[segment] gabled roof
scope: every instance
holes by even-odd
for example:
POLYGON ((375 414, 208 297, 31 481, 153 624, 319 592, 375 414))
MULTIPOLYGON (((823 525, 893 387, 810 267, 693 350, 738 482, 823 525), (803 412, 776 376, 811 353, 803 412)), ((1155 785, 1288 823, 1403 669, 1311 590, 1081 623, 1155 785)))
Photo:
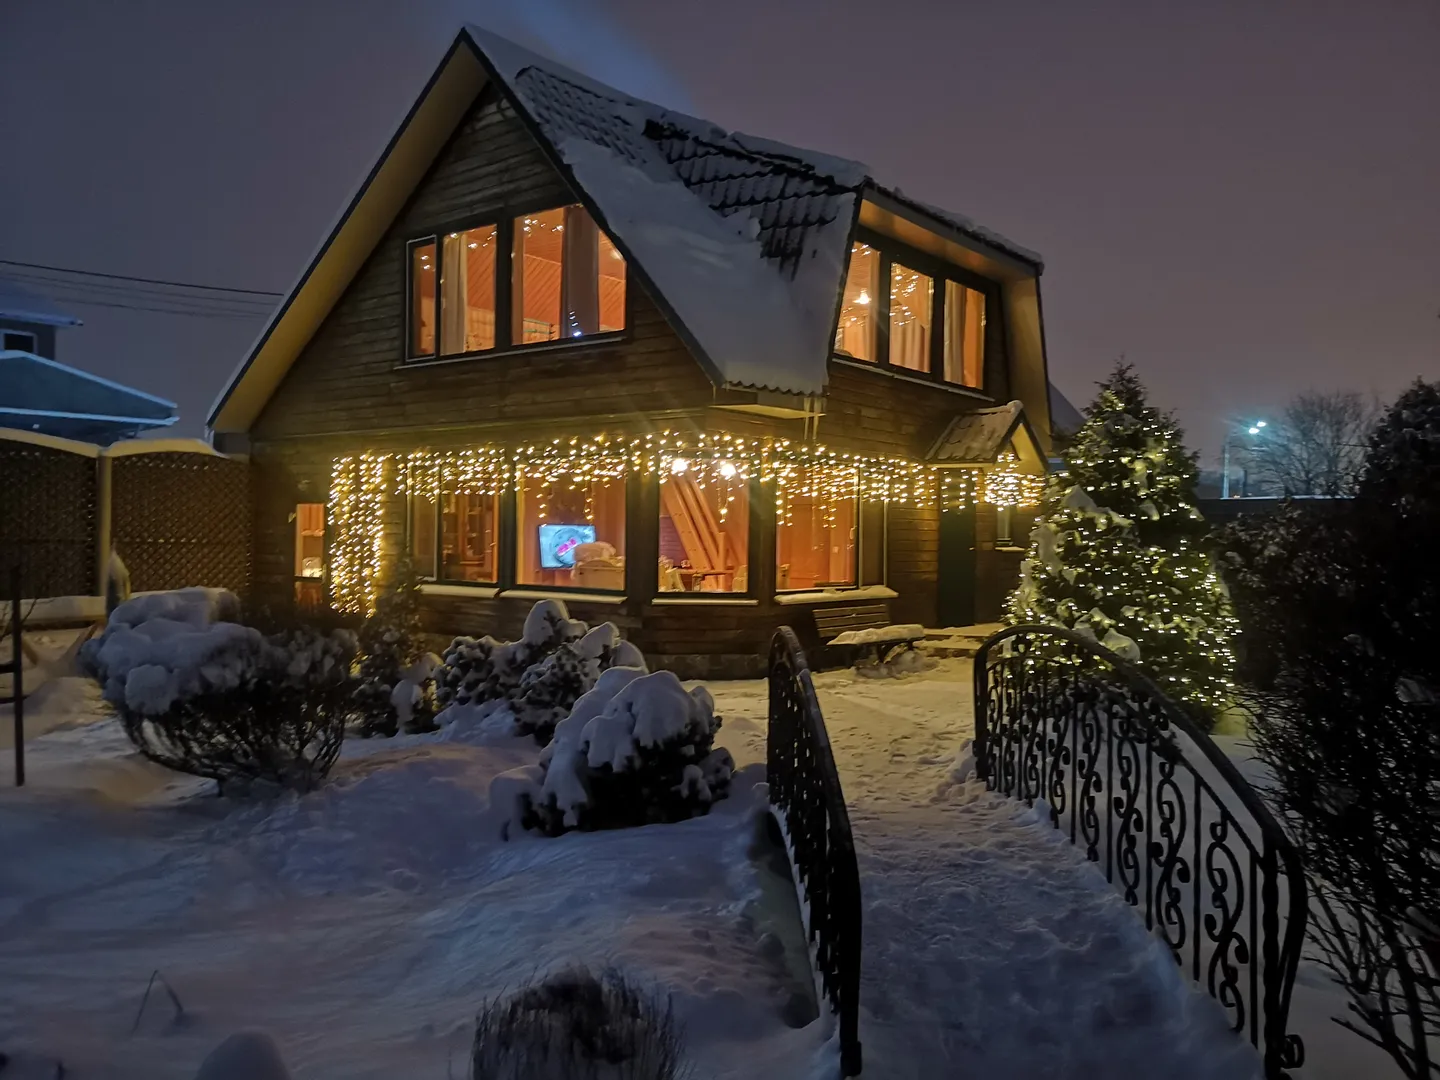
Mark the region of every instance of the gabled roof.
POLYGON ((937 465, 977 467, 994 464, 1005 450, 1013 449, 1023 466, 1037 472, 1045 472, 1045 459, 1034 433, 1026 419, 1022 403, 1016 399, 1002 406, 979 410, 955 417, 932 447, 925 460, 937 465))
POLYGON ((59 327, 82 325, 81 320, 61 311, 49 300, 9 279, 0 277, 0 316, 20 321, 59 327))
MULTIPOLYGON (((636 99, 476 26, 467 25, 324 245, 213 409, 208 422, 213 430, 247 431, 304 345, 395 215, 486 80, 493 81, 620 251, 717 385, 803 395, 823 394, 850 239, 866 191, 904 197, 880 186, 862 164, 749 136, 636 99)), ((1039 271, 1038 259, 965 220, 910 203, 921 212, 985 245, 1002 247, 1039 271)))
POLYGON ((30 352, 0 351, 0 425, 63 437, 104 441, 176 423, 176 404, 30 352))

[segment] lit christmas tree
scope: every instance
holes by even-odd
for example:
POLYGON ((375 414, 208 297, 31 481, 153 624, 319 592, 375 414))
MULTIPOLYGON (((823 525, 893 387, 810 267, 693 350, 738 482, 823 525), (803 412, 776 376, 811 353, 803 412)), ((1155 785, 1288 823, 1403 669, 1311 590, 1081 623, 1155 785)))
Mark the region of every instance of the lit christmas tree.
POLYGON ((1191 707, 1207 725, 1228 705, 1232 695, 1233 639, 1238 629, 1225 589, 1203 544, 1207 526, 1192 500, 1197 476, 1195 456, 1185 450, 1174 419, 1148 405, 1143 387, 1128 365, 1120 365, 1105 382, 1066 454, 1066 471, 1050 480, 1043 516, 1033 532, 1019 587, 1011 598, 1007 614, 1010 623, 1043 623, 1068 627, 1092 638, 1144 669, 1172 698, 1191 707))

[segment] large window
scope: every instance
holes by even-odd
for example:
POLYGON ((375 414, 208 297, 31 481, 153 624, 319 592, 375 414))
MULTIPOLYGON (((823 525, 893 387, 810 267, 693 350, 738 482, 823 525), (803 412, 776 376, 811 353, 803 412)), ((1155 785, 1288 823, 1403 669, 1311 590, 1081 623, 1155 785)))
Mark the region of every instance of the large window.
POLYGON ((986 315, 985 294, 954 281, 946 281, 945 289, 944 377, 946 381, 979 389, 983 384, 983 359, 986 315))
POLYGON ((930 369, 930 337, 934 289, 933 278, 895 262, 891 264, 889 343, 889 362, 894 366, 927 373, 930 369))
POLYGON ((513 312, 510 338, 513 344, 552 341, 620 330, 625 326, 625 264, 622 256, 583 207, 578 204, 515 218, 513 225, 513 312))
POLYGON ((857 546, 858 494, 814 470, 803 467, 787 480, 785 497, 778 509, 776 528, 776 584, 779 591, 855 586, 857 579, 857 546))
POLYGON ((466 355, 506 346, 558 341, 620 331, 626 324, 626 265, 623 256, 582 206, 576 204, 414 239, 407 246, 407 358, 419 360, 466 355), (508 280, 510 300, 502 305, 508 280))
POLYGON ((516 494, 517 543, 516 580, 519 584, 619 591, 625 588, 626 482, 623 476, 588 479, 566 477, 553 483, 523 478, 516 494))
POLYGON ((497 229, 493 224, 449 234, 443 240, 440 270, 440 351, 442 355, 452 355, 494 348, 496 339, 495 310, 495 277, 497 229))
POLYGON ((410 530, 412 563, 418 576, 445 581, 496 584, 499 580, 499 551, 500 499, 497 494, 446 493, 436 499, 424 494, 412 495, 410 530))
POLYGON ((833 349, 838 357, 866 361, 951 384, 982 389, 983 383, 987 292, 983 281, 963 270, 907 248, 858 242, 852 244, 833 349), (882 296, 879 291, 881 281, 887 282, 882 296))
POLYGON ((852 246, 836 335, 835 351, 855 359, 870 361, 876 360, 876 327, 880 256, 879 252, 862 242, 852 246))
POLYGON ((732 463, 725 462, 695 470, 684 459, 675 459, 660 487, 659 552, 659 587, 661 592, 747 593, 749 580, 749 486, 732 463))
POLYGON ((325 505, 320 503, 298 503, 294 508, 294 593, 297 604, 302 610, 317 610, 324 601, 324 563, 325 505))

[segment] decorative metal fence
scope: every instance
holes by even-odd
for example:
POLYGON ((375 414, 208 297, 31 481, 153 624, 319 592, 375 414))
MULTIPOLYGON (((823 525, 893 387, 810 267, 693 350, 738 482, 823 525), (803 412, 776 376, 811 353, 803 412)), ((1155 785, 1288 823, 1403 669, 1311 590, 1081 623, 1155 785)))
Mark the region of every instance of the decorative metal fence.
POLYGON ((817 972, 832 1009, 838 1017, 843 1078, 860 1075, 862 1060, 858 1031, 858 1008, 861 938, 861 906, 858 869, 850 823, 827 732, 815 694, 807 661, 792 628, 782 625, 773 636, 769 660, 769 719, 767 743, 767 776, 771 809, 783 832, 804 906, 806 927, 817 972))
POLYGON ((1033 804, 1044 801, 1053 826, 1067 833, 1172 949, 1178 964, 1224 1008, 1235 1030, 1259 1049, 1272 1080, 1303 1063, 1303 1045, 1286 1027, 1307 914, 1307 892, 1298 854, 1255 791, 1220 749, 1148 678, 1110 651, 1067 629, 1023 624, 997 633, 982 643, 975 660, 976 769, 990 788, 1033 804))

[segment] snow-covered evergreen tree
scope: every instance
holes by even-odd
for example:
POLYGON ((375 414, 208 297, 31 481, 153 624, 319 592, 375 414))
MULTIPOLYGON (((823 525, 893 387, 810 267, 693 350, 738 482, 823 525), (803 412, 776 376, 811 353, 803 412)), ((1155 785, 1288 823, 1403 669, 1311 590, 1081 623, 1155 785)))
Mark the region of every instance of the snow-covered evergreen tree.
MULTIPOLYGON (((408 557, 402 556, 397 562, 391 578, 376 604, 375 611, 362 626, 359 636, 361 654, 358 670, 357 706, 362 716, 360 734, 367 736, 396 734, 399 729, 399 713, 392 699, 396 687, 414 672, 425 651, 420 622, 420 601, 419 582, 408 557)), ((427 730, 433 710, 423 693, 422 700, 410 708, 410 723, 413 730, 427 730)))
POLYGON ((1046 623, 1075 629, 1140 666, 1173 698, 1192 707, 1201 720, 1212 720, 1231 700, 1236 624, 1226 591, 1204 546, 1206 524, 1194 504, 1196 457, 1185 449, 1175 420, 1148 404, 1144 387, 1128 365, 1120 365, 1100 386, 1100 393, 1086 411, 1086 421, 1065 451, 1065 472, 1052 479, 1007 616, 1011 623, 1046 623))

